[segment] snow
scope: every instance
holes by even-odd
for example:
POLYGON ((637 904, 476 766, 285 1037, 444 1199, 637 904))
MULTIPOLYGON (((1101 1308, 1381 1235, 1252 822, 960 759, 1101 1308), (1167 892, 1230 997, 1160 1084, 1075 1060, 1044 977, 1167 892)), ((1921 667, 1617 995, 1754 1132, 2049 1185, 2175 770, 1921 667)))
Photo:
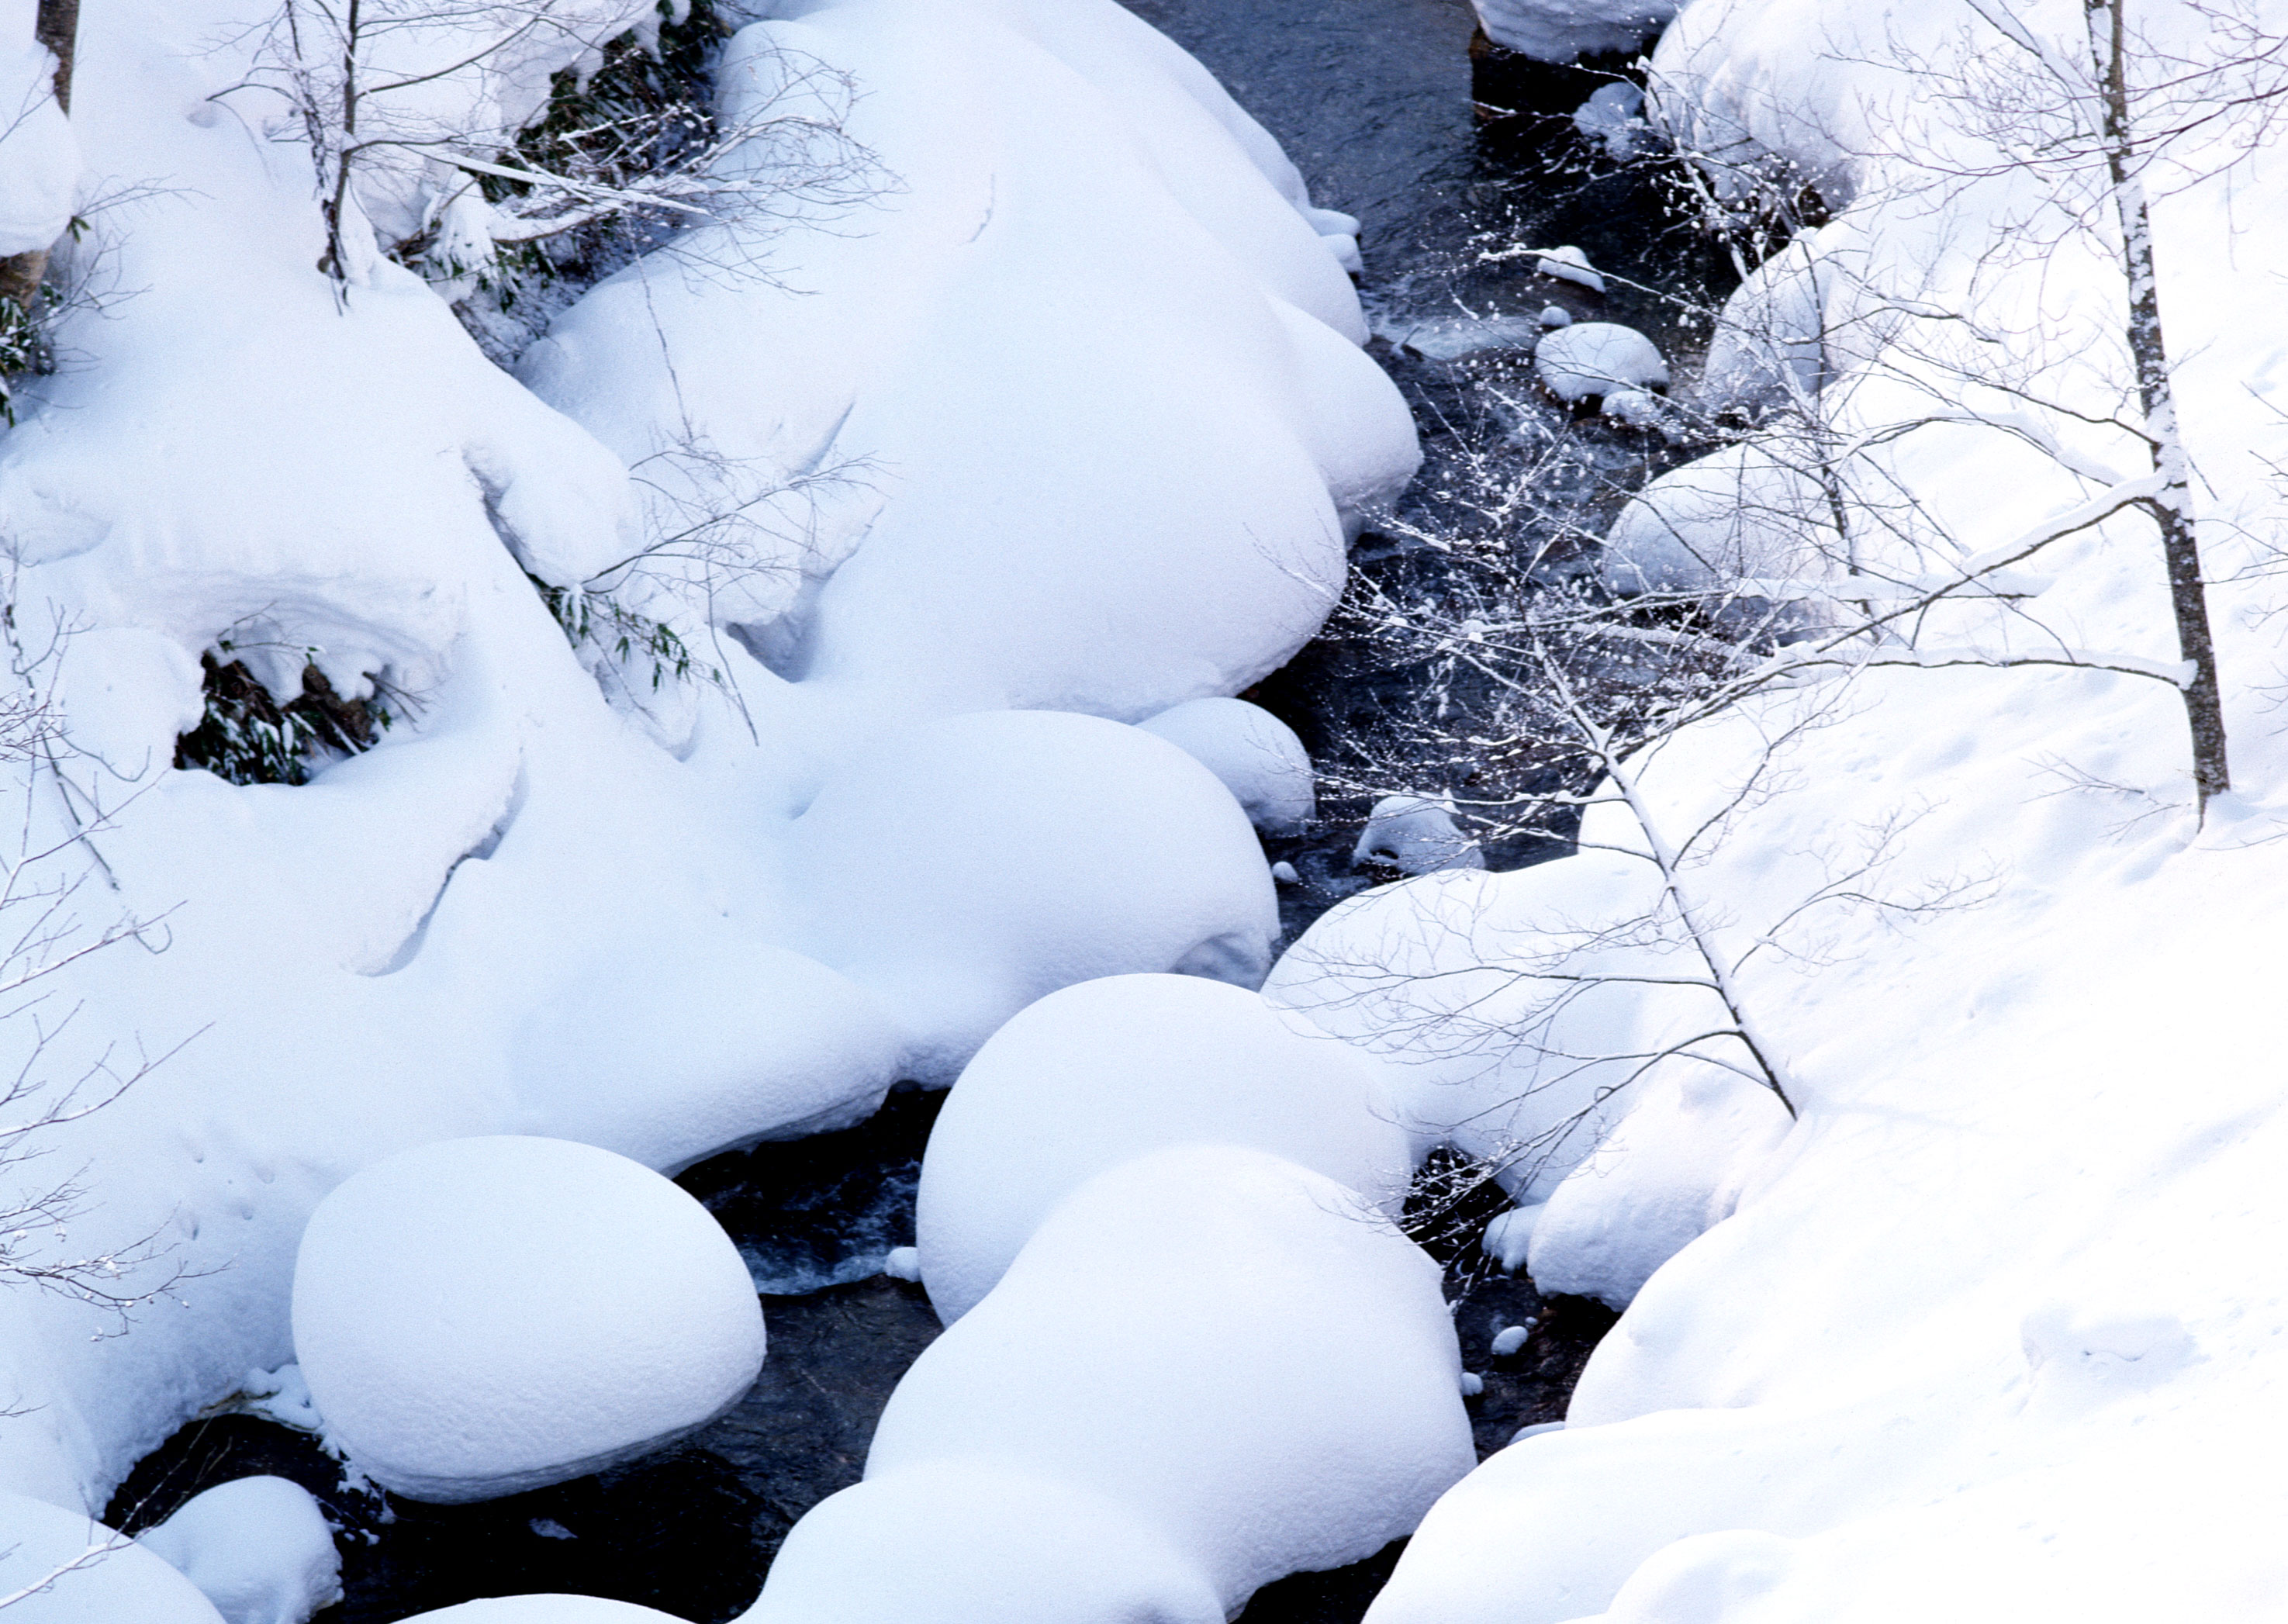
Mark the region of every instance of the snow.
MULTIPOLYGON (((409 1146, 500 1133, 582 1139, 664 1170, 730 1146, 854 1121, 902 1079, 949 1081, 986 1034, 1025 1002, 1077 978, 1177 968, 1251 984, 1278 930, 1261 852, 1229 791, 1179 749, 1119 724, 1239 692, 1314 634, 1343 577, 1345 529, 1410 474, 1418 455, 1403 401, 1371 361, 1344 260, 1359 223, 1312 205, 1293 165, 1197 64, 1108 0, 837 0, 759 24, 735 50, 767 81, 781 43, 861 82, 850 123, 896 180, 849 216, 759 225, 776 281, 661 254, 580 304, 513 379, 487 360, 429 286, 379 261, 340 305, 322 275, 309 155, 274 97, 246 91, 266 2, 136 0, 83 9, 74 107, 91 231, 59 264, 100 297, 62 316, 63 368, 18 390, 20 424, 0 439, 0 527, 11 536, 17 663, 68 709, 61 793, 14 770, 40 837, 64 842, 83 927, 164 918, 147 941, 69 964, 50 986, 78 1016, 51 1057, 58 1078, 107 1052, 170 1057, 115 1105, 53 1134, 52 1167, 85 1167, 99 1197, 69 1237, 91 1251, 158 1234, 184 1306, 146 1311, 123 1339, 82 1303, 13 1296, 0 1333, 4 1389, 28 1413, 0 1437, 0 1485, 99 1507, 131 1465, 191 1417, 293 1358, 289 1303, 297 1239, 330 1190, 409 1146), (290 694, 308 659, 346 694, 387 685, 394 722, 376 748, 296 786, 236 786, 169 765, 211 650, 290 694), (644 659, 570 644, 530 582, 588 586, 652 547, 622 602, 668 626, 722 682, 660 682, 644 659), (752 563, 709 580, 656 553, 673 496, 837 472, 759 511, 752 563)), ((572 39, 431 82, 399 114, 470 139, 519 118, 572 39)), ((361 210, 388 238, 434 176, 381 163, 361 170, 361 210)), ((650 7, 567 0, 583 38, 650 7)), ((476 48, 518 21, 499 7, 462 19, 476 48)), ((46 173, 10 146, 8 181, 46 173)))
POLYGON ((1633 50, 1653 36, 1677 13, 1678 6, 1670 0, 1472 0, 1485 31, 1496 44, 1546 62, 1567 63, 1582 55, 1633 50))
POLYGON ((87 1517, 30 1497, 0 1490, 0 1607, 11 1614, 10 1624, 98 1624, 131 1620, 136 1624, 224 1624, 214 1606, 176 1569, 131 1540, 87 1517))
POLYGON ((279 1477, 258 1476, 236 1479, 195 1494, 164 1521, 137 1536, 138 1542, 184 1573, 230 1624, 301 1624, 341 1598, 340 1562, 326 1517, 314 1499, 301 1486, 279 1477))
POLYGON ((1190 753, 1224 783, 1260 832, 1275 836, 1299 834, 1315 810, 1315 776, 1307 753, 1291 728, 1263 709, 1238 699, 1216 697, 1190 701, 1144 720, 1138 725, 1190 753))
POLYGON ((1790 630, 1817 623, 1818 610, 1807 600, 1824 579, 1836 575, 1846 549, 1831 519, 1822 487, 1792 455, 1775 453, 1752 440, 1730 445, 1661 476, 1631 497, 1606 535, 1601 568, 1608 584, 1622 594, 1706 595, 1717 602, 1720 614, 1738 622, 1760 622, 1770 614, 1768 592, 1795 601, 1785 620, 1790 630))
POLYGON ((634 1604, 582 1596, 538 1594, 482 1599, 409 1616, 402 1624, 681 1624, 674 1616, 634 1604))
POLYGON ((1515 316, 1472 316, 1429 321, 1389 321, 1377 330, 1380 337, 1433 360, 1448 360, 1487 351, 1511 349, 1529 350, 1537 342, 1543 329, 1549 325, 1546 311, 1539 320, 1515 316))
POLYGON ((1490 1342, 1490 1351, 1495 1359, 1513 1357, 1520 1351, 1529 1339, 1531 1332, 1529 1326, 1509 1326, 1498 1331, 1490 1342))
POLYGON ((1823 285, 1830 277, 1823 258, 1823 233, 1814 230, 1801 233, 1756 268, 1726 300, 1693 394, 1702 409, 1713 414, 1733 409, 1750 413, 1817 397, 1825 370, 1823 285))
POLYGON ((1732 1212, 1759 1168, 1792 1126, 1786 1111, 1769 1090, 1734 1074, 1707 1073, 1659 1077, 1638 1089, 1627 1112, 1592 1153, 1560 1183, 1532 1226, 1527 1267, 1539 1293, 1595 1297, 1617 1309, 1625 1308, 1661 1264, 1732 1212))
POLYGON ((1642 115, 1645 99, 1641 88, 1625 81, 1601 85, 1572 114, 1572 123, 1581 137, 1601 143, 1609 157, 1624 161, 1634 155, 1649 136, 1649 129, 1642 115))
POLYGON ((1604 278, 1593 265, 1585 250, 1574 245, 1565 245, 1552 250, 1533 251, 1535 273, 1542 276, 1573 283, 1601 296, 1606 291, 1604 278))
POLYGON ((1496 1262, 1505 1273, 1513 1273, 1526 1264, 1532 1234, 1546 1206, 1546 1201, 1512 1208, 1490 1222, 1481 1238, 1481 1250, 1496 1262))
POLYGON ((803 947, 875 994, 912 1034, 904 1074, 946 1086, 985 1039, 1020 1009, 1061 986, 1102 976, 1174 970, 1253 987, 1267 971, 1279 930, 1275 890, 1252 829, 1224 786, 1185 751, 1144 731, 1097 718, 1045 711, 996 711, 948 718, 889 739, 830 780, 790 831, 794 906, 803 947))
POLYGON ((1628 388, 1665 388, 1669 380, 1668 364, 1650 340, 1633 329, 1608 322, 1577 322, 1545 334, 1535 350, 1535 367, 1543 385, 1560 400, 1570 403, 1628 388))
POLYGON ((1410 1144, 1390 1117, 1374 1063, 1304 1025, 1283 1020, 1252 993, 1191 978, 1136 974, 1086 982, 1040 999, 997 1032, 963 1073, 935 1121, 922 1169, 916 1208, 922 1274, 940 1317, 950 1325, 985 1297, 1058 1201, 1098 1173, 1166 1145, 1210 1142, 1239 1145, 1280 1155, 1353 1189, 1392 1214, 1402 1202, 1410 1168, 1410 1144))
POLYGON ((292 1306, 296 1351, 330 1438, 374 1481, 414 1499, 449 1502, 493 1498, 583 1475, 647 1451, 716 1418, 747 1391, 763 1364, 763 1316, 737 1249, 695 1200, 644 1166, 591 1145, 527 1137, 491 1136, 436 1142, 377 1161, 334 1189, 314 1212, 296 1259, 292 1306))
POLYGON ((1417 875, 1442 870, 1483 868, 1485 860, 1474 843, 1456 825, 1450 804, 1418 796, 1403 795, 1386 796, 1374 804, 1350 858, 1355 865, 1377 860, 1396 867, 1402 874, 1417 875))
POLYGON ((68 121, 55 102, 52 85, 56 60, 34 37, 36 0, 5 0, 0 6, 0 258, 46 249, 64 234, 73 211, 80 158, 68 121))
POLYGON ((1433 1263, 1352 1191, 1275 1156, 1229 1145, 1177 1145, 1123 1163, 1078 1188, 1043 1223, 992 1293, 926 1349, 892 1395, 870 1451, 864 1484, 829 1500, 797 1525, 774 1565, 750 1624, 814 1617, 831 1596, 837 1618, 975 1621, 1034 1615, 1014 1602, 1049 1594, 1057 1617, 1211 1619, 1233 1613, 1257 1588, 1291 1571, 1335 1567, 1366 1557, 1402 1533, 1474 1460, 1454 1340, 1433 1263), (1012 1479, 1037 1486, 1019 1495, 1000 1486, 1012 1479))

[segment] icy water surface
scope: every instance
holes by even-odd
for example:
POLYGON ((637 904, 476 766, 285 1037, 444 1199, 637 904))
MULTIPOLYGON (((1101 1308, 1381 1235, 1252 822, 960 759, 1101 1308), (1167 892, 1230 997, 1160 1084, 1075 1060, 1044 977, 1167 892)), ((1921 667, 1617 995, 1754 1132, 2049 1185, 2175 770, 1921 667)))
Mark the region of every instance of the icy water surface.
MULTIPOLYGON (((585 1593, 640 1603, 702 1624, 733 1619, 750 1604, 784 1533, 812 1504, 860 1478, 867 1442, 892 1386, 939 1328, 919 1289, 880 1276, 881 1255, 912 1240, 913 1189, 937 1097, 906 1092, 858 1129, 714 1159, 682 1176, 738 1242, 765 1297, 771 1351, 760 1382, 731 1414, 671 1450, 601 1475, 484 1505, 446 1508, 387 1501, 352 1490, 309 1438, 240 1414, 194 1422, 139 1466, 110 1509, 131 1529, 162 1518, 199 1488, 258 1471, 291 1476, 318 1493, 344 1533, 347 1600, 326 1620, 379 1624, 477 1596, 539 1591, 585 1593)), ((1641 328, 1673 357, 1689 355, 1698 337, 1661 299, 1617 285, 1605 299, 1532 273, 1529 261, 1485 261, 1482 250, 1515 242, 1580 245, 1600 266, 1654 288, 1705 290, 1721 276, 1699 244, 1664 226, 1659 202, 1641 177, 1585 174, 1567 115, 1609 75, 1552 68, 1517 81, 1511 104, 1545 114, 1485 123, 1474 114, 1466 0, 1130 0, 1132 9, 1198 55, 1292 154, 1322 203, 1361 217, 1368 273, 1362 290, 1378 336, 1373 351, 1415 405, 1429 461, 1404 511, 1416 522, 1437 522, 1437 493, 1459 450, 1491 437, 1561 449, 1543 497, 1591 531, 1671 455, 1641 435, 1573 417, 1520 388, 1521 354, 1513 349, 1436 360, 1407 344, 1442 324, 1533 317, 1547 304, 1641 328)), ((1461 1224, 1443 1245, 1466 1366, 1486 1379, 1471 1407, 1482 1454, 1501 1446, 1523 1425, 1559 1419, 1581 1366, 1612 1316, 1589 1303, 1539 1301, 1525 1281, 1484 1278, 1461 1224), (1532 1321, 1534 1335, 1516 1355, 1496 1360, 1488 1345, 1502 1327, 1532 1321)), ((1315 644, 1250 695, 1285 717, 1324 763, 1408 698, 1412 677, 1333 637, 1315 644)), ((1334 793, 1319 829, 1277 850, 1306 875, 1284 898, 1291 933, 1378 875, 1347 862, 1363 801, 1334 793)), ((1397 1548, 1338 1573, 1296 1575, 1258 1594, 1245 1624, 1355 1624, 1397 1558, 1397 1548)), ((1437 570, 1370 532, 1359 557, 1417 590, 1436 591, 1437 570)), ((1498 867, 1534 854, 1492 852, 1498 867)))

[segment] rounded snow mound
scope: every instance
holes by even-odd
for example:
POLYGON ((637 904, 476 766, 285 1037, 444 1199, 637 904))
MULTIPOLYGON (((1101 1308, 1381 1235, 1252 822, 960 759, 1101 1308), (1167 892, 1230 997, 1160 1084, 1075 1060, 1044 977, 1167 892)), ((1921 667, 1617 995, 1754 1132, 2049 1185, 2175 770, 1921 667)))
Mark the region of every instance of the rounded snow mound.
MULTIPOLYGON (((971 1466, 1079 1485, 1116 1505, 1202 1568, 1229 1613, 1259 1586, 1290 1573, 1344 1566, 1411 1531, 1435 1498, 1475 1463, 1453 1331, 1440 1289, 1440 1267, 1355 1192, 1275 1155, 1226 1145, 1187 1145, 1157 1151, 1092 1178, 1051 1212, 991 1293, 922 1353, 890 1398, 868 1454, 868 1483, 926 1466, 971 1466)), ((1002 1620, 989 1597, 971 1591, 966 1612, 941 1604, 930 1617, 1002 1620)), ((1040 1561, 1072 1561, 1061 1531, 1038 1534, 1040 1561)), ((900 1558, 855 1540, 845 1548, 863 1563, 900 1558)), ((973 1582, 957 1567, 938 1575, 950 1591, 973 1582)))
POLYGON ((951 1324, 991 1290, 1054 1204, 1093 1176, 1146 1152, 1184 1142, 1229 1142, 1277 1153, 1352 1188, 1393 1212, 1402 1201, 1410 1164, 1409 1138, 1391 1119, 1372 1061, 1348 1045, 1281 1018, 1258 994, 1194 978, 1139 974, 1098 980, 1058 992, 1022 1010, 984 1045, 954 1087, 932 1132, 920 1177, 917 1218, 923 1278, 941 1318, 951 1324))
POLYGON ((1224 1624, 1226 1609, 1200 1566, 1123 1508, 1065 1479, 1042 1478, 965 1462, 914 1467, 865 1481, 822 1501, 795 1525, 773 1563, 762 1597, 739 1624, 1011 1624, 1047 1620, 1070 1624, 1224 1624))
POLYGON ((1545 387, 1561 400, 1572 403, 1626 389, 1666 389, 1670 375, 1664 358, 1648 338, 1633 329, 1609 322, 1577 322, 1551 331, 1541 341, 1534 354, 1537 372, 1545 387))
POLYGON ((416 1500, 453 1503, 488 1499, 576 1477, 654 1449, 716 1418, 743 1395, 760 1370, 766 1342, 760 1306, 736 1248, 698 1202, 662 1176, 608 1151, 562 1140, 504 1136, 447 1140, 397 1153, 354 1176, 319 1203, 301 1240, 292 1290, 292 1327, 298 1361, 330 1434, 376 1482, 416 1500))
POLYGON ((1458 827, 1447 804, 1423 797, 1403 795, 1385 797, 1375 804, 1350 857, 1353 863, 1385 862, 1409 876, 1444 870, 1484 868, 1484 857, 1474 841, 1458 827))
POLYGON ((1137 725, 1187 751, 1222 781, 1258 828, 1271 835, 1299 834, 1315 809, 1315 776, 1308 755, 1291 728, 1261 708, 1236 698, 1207 698, 1185 701, 1137 725))
POLYGON ((684 1624, 673 1616, 635 1604, 584 1596, 557 1594, 536 1594, 481 1599, 408 1617, 402 1624, 684 1624))
POLYGON ((330 1526, 315 1499, 300 1485, 280 1477, 264 1475, 235 1479, 195 1495, 165 1521, 139 1536, 139 1542, 185 1574, 231 1624, 300 1624, 341 1599, 340 1563, 330 1526))
POLYGON ((916 1035, 904 1073, 926 1084, 947 1085, 990 1034, 1026 1005, 1063 986, 1103 976, 1171 970, 1254 987, 1267 972, 1279 930, 1275 891, 1253 829, 1222 783, 1184 750, 1142 730, 1096 717, 1053 711, 993 711, 939 719, 886 741, 830 780, 792 828, 789 867, 806 917, 799 947, 873 993, 916 1035))
POLYGON ((1660 31, 1680 9, 1673 0, 1472 0, 1487 34, 1498 44, 1548 63, 1570 63, 1581 55, 1633 50, 1660 31))
POLYGON ((0 1492, 0 1597, 9 1597, 7 1624, 227 1624, 196 1586, 159 1556, 81 1513, 71 1512, 28 1496, 0 1492))

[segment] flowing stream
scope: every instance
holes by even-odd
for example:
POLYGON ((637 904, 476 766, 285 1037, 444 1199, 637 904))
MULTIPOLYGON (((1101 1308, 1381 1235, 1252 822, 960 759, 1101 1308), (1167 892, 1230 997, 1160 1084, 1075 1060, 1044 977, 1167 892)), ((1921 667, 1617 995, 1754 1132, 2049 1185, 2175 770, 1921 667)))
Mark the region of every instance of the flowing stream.
MULTIPOLYGON (((114 1523, 146 1526, 205 1486, 259 1471, 290 1476, 317 1493, 343 1531, 346 1600, 328 1620, 380 1624, 477 1596, 536 1591, 582 1592, 637 1602, 704 1624, 732 1619, 751 1603, 779 1542, 804 1510, 861 1476, 867 1442, 892 1386, 939 1328, 920 1291, 878 1272, 886 1248, 910 1241, 915 1178, 938 1097, 907 1092, 857 1129, 713 1159, 682 1176, 739 1243, 767 1299, 770 1355, 759 1383, 732 1414, 671 1450, 612 1471, 511 1499, 457 1508, 391 1501, 344 1485, 337 1465, 304 1436, 243 1414, 194 1422, 138 1467, 109 1509, 114 1523)), ((1672 457, 1657 440, 1573 416, 1531 396, 1514 345, 1457 353, 1435 335, 1502 317, 1529 321, 1549 305, 1640 328, 1673 358, 1691 354, 1695 335, 1661 298, 1615 284, 1605 298, 1535 273, 1530 261, 1484 259, 1491 244, 1579 245, 1599 266, 1650 288, 1720 290, 1723 271, 1689 234, 1674 229, 1643 176, 1591 166, 1568 115, 1611 74, 1569 67, 1514 72, 1503 88, 1523 115, 1489 122, 1474 111, 1467 0, 1129 0, 1132 8, 1196 54, 1287 147, 1322 203, 1361 218, 1374 352, 1414 403, 1429 459, 1401 515, 1434 530, 1457 455, 1494 441, 1556 447, 1540 495, 1550 511, 1594 534, 1621 499, 1672 457)), ((1466 1365, 1486 1381, 1472 1405, 1482 1454, 1505 1444, 1520 1426, 1559 1419, 1578 1369, 1611 1316, 1590 1303, 1541 1302, 1524 1280, 1490 1277, 1470 1242, 1499 1200, 1487 1194, 1426 1242, 1448 1260, 1466 1365), (1487 1344, 1498 1328, 1531 1319, 1535 1334, 1520 1353, 1496 1360, 1487 1344)), ((1332 761, 1409 698, 1415 674, 1330 636, 1250 693, 1296 727, 1318 761, 1332 761)), ((1364 794, 1327 795, 1319 828, 1272 851, 1302 875, 1283 895, 1291 936, 1342 897, 1386 877, 1350 865, 1364 794)), ((1348 1570, 1297 1576, 1263 1590, 1243 1615, 1247 1624, 1327 1624, 1357 1620, 1395 1558, 1395 1549, 1348 1570)), ((1372 531, 1360 543, 1362 566, 1399 571, 1413 590, 1435 591, 1438 579, 1396 541, 1372 531)), ((1496 867, 1543 854, 1488 851, 1496 867)))

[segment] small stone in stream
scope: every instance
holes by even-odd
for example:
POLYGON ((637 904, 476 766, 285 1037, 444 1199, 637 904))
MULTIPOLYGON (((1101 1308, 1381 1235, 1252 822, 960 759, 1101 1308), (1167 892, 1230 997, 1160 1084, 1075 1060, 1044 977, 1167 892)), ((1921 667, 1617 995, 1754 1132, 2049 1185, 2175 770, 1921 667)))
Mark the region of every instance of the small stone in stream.
POLYGON ((1509 1358, 1519 1352, 1529 1339, 1532 1328, 1525 1324, 1507 1327, 1497 1334, 1490 1343, 1490 1351, 1495 1358, 1509 1358))
POLYGON ((1272 878, 1279 884, 1292 885, 1301 883, 1299 874, 1291 862, 1281 861, 1273 865, 1270 871, 1272 878))
POLYGON ((911 1246, 892 1248, 884 1258, 883 1272, 892 1278, 909 1282, 920 1282, 921 1275, 918 1249, 911 1246))
POLYGON ((1606 291, 1604 278, 1593 265, 1585 251, 1576 246, 1567 245, 1545 251, 1536 259, 1535 270, 1539 275, 1571 282, 1601 295, 1606 291))
POLYGON ((1545 329, 1557 329, 1570 325, 1573 320, 1571 313, 1561 305, 1550 305, 1542 309, 1538 318, 1539 324, 1545 329))
POLYGON ((1460 1375, 1460 1390, 1466 1398, 1480 1396, 1484 1389, 1484 1379, 1476 1373, 1465 1371, 1460 1375))
POLYGON ((539 1537, 554 1540, 572 1540, 579 1537, 560 1523, 552 1518, 540 1517, 528 1520, 528 1525, 532 1533, 539 1537))

